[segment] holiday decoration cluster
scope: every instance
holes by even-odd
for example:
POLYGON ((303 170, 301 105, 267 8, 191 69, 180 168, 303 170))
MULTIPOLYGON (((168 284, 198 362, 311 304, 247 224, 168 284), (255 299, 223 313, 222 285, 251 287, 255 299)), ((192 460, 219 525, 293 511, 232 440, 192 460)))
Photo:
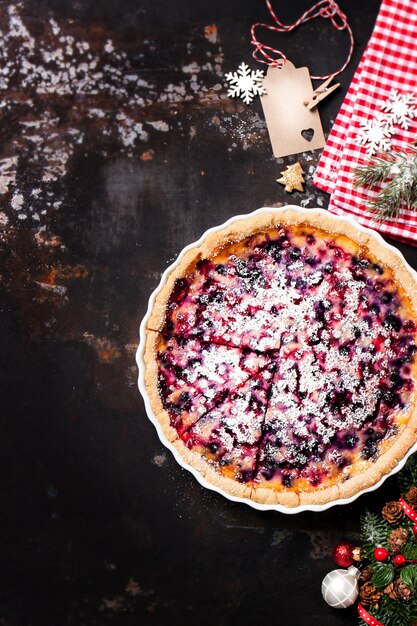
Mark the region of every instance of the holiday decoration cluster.
POLYGON ((348 569, 335 570, 327 575, 323 581, 322 592, 326 601, 335 608, 344 608, 353 604, 358 596, 358 612, 361 625, 382 626, 417 626, 417 455, 413 455, 399 477, 400 489, 404 495, 397 500, 387 502, 379 513, 366 512, 361 519, 361 532, 362 546, 359 548, 348 542, 340 542, 333 552, 333 557, 337 564, 348 569), (357 567, 352 566, 355 560, 357 567))
MULTIPOLYGON (((361 613, 367 614, 385 626, 417 626, 417 526, 415 522, 417 518, 417 486, 412 486, 401 500, 385 503, 380 515, 367 512, 361 520, 363 546, 366 563, 361 572, 359 583, 359 607, 366 610, 361 613)), ((362 618, 369 625, 370 621, 362 618)))

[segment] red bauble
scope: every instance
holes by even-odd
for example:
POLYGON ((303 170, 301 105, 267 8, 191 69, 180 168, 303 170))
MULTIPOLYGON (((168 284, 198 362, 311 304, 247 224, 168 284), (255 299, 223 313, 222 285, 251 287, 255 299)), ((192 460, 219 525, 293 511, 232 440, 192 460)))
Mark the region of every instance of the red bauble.
POLYGON ((345 541, 338 544, 333 551, 332 556, 338 566, 348 568, 354 563, 353 552, 355 545, 350 542, 345 541))
POLYGON ((406 562, 406 558, 401 554, 399 554, 394 557, 393 561, 396 565, 401 566, 405 564, 406 562))
POLYGON ((388 559, 389 555, 389 554, 388 550, 382 547, 377 547, 374 552, 374 556, 376 560, 380 562, 384 562, 388 559))
POLYGON ((412 529, 414 534, 417 535, 417 524, 415 524, 412 529))

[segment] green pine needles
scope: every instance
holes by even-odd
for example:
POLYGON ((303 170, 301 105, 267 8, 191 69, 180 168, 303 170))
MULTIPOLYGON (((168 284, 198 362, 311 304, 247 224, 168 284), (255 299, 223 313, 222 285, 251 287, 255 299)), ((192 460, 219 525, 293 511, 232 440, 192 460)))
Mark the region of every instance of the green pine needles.
POLYGON ((378 544, 388 549, 387 537, 390 526, 380 515, 366 511, 361 518, 361 541, 365 556, 368 560, 374 560, 374 551, 378 544))
MULTIPOLYGON (((369 610, 373 617, 385 626, 412 626, 417 619, 417 603, 411 601, 407 602, 394 600, 384 594, 381 599, 377 609, 369 610)), ((359 619, 360 626, 370 626, 361 619, 359 619)))
POLYGON ((375 190, 377 194, 375 198, 368 200, 369 208, 375 213, 375 217, 380 220, 389 219, 397 219, 404 209, 417 209, 417 145, 411 144, 405 149, 400 149, 390 153, 382 153, 372 158, 366 163, 354 169, 354 184, 356 188, 362 187, 375 190))

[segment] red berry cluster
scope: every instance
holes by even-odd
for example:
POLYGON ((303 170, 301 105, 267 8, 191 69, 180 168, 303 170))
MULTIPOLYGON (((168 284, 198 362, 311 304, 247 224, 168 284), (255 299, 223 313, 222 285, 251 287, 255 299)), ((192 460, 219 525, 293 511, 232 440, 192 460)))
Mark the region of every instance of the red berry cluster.
MULTIPOLYGON (((385 562, 389 557, 391 553, 385 548, 379 545, 374 552, 374 556, 377 561, 381 562, 385 562)), ((393 559, 393 563, 398 566, 402 566, 406 563, 417 562, 414 560, 408 560, 401 554, 397 554, 393 559)), ((413 525, 413 531, 416 536, 417 534, 417 525, 413 525)))

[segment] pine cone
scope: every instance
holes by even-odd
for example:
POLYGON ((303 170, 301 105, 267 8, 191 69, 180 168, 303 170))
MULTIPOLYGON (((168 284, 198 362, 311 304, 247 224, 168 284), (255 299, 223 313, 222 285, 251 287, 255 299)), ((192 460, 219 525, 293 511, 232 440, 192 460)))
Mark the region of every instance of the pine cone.
POLYGON ((388 538, 388 542, 390 547, 392 551, 396 552, 400 552, 402 548, 407 541, 409 537, 409 532, 403 528, 399 528, 392 531, 388 538))
POLYGON ((366 566, 362 569, 360 577, 363 582, 369 581, 372 577, 373 573, 373 569, 372 566, 368 565, 369 566, 366 566))
POLYGON ((399 598, 396 591, 396 586, 395 588, 394 582, 392 582, 384 589, 384 593, 394 600, 398 600, 399 598))
POLYGON ((404 516, 404 512, 400 502, 396 501, 391 501, 386 504, 382 510, 382 515, 385 520, 389 523, 394 526, 399 524, 403 520, 404 516))
POLYGON ((384 590, 384 591, 391 599, 396 600, 402 600, 406 601, 410 600, 413 594, 412 590, 405 585, 400 578, 398 578, 388 585, 384 590))
POLYGON ((401 600, 408 601, 410 600, 414 592, 401 581, 398 587, 398 593, 401 600))
POLYGON ((405 497, 406 500, 411 507, 415 509, 417 508, 417 487, 412 487, 407 493, 405 497))
POLYGON ((379 600, 381 596, 381 592, 379 589, 375 588, 371 581, 365 583, 360 589, 359 595, 360 603, 365 607, 369 607, 370 605, 377 606, 379 600))

